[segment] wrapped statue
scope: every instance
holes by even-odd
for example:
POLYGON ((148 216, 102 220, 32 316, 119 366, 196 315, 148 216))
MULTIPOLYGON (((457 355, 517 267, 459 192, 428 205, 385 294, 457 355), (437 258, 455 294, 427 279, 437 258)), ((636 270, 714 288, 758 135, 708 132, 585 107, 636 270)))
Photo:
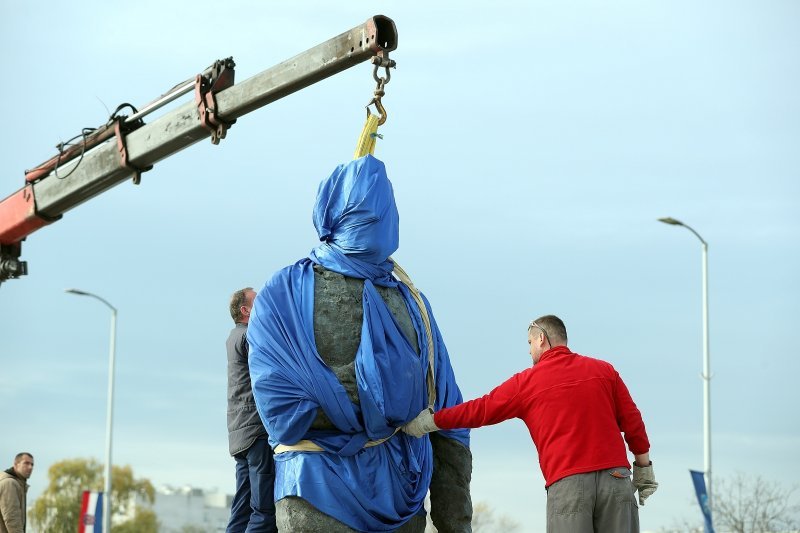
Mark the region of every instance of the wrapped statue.
POLYGON ((417 439, 397 430, 427 407, 437 410, 463 402, 448 355, 429 303, 390 256, 399 247, 399 217, 391 185, 382 162, 369 154, 339 167, 319 185, 312 218, 321 242, 307 257, 275 273, 257 294, 249 323, 250 369, 255 401, 275 453, 276 473, 275 486, 276 516, 280 532, 398 531, 404 533, 423 533, 426 521, 425 499, 430 489, 431 519, 440 532, 471 532, 472 507, 469 491, 472 465, 468 430, 450 430, 417 439))

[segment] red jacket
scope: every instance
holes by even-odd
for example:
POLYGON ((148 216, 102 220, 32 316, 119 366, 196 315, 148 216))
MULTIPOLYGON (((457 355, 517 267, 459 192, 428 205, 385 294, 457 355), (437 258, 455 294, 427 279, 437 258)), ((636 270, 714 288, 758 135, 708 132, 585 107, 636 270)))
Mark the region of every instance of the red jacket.
POLYGON ((621 378, 612 365, 606 362, 572 353, 566 346, 557 346, 545 352, 535 366, 513 376, 485 396, 435 413, 434 421, 440 429, 475 428, 498 423, 511 418, 520 418, 527 426, 538 452, 540 465, 547 487, 560 479, 570 475, 629 465, 622 434, 632 454, 648 453, 650 447, 642 417, 621 378))

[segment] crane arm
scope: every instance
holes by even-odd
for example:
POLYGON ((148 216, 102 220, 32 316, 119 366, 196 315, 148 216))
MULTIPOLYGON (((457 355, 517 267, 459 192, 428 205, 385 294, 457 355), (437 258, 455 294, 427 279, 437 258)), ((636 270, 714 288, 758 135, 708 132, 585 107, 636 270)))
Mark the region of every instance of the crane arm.
POLYGON ((397 47, 397 33, 395 23, 388 17, 377 15, 366 22, 237 84, 233 83, 234 64, 232 58, 218 61, 201 74, 154 102, 160 106, 194 89, 195 99, 146 124, 141 119, 151 109, 137 111, 130 117, 113 115, 107 124, 85 135, 82 142, 28 172, 24 187, 0 201, 0 282, 27 274, 27 263, 20 260, 22 242, 28 235, 57 220, 66 212, 131 177, 138 183, 141 172, 148 170, 156 163, 209 136, 214 144, 224 137, 228 128, 239 118, 268 104, 376 56, 382 58, 397 47))

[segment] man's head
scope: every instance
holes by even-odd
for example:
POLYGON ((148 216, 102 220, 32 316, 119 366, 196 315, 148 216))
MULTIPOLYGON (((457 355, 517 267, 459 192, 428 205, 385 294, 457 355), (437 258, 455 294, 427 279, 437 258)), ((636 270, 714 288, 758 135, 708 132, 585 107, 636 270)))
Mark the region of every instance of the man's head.
POLYGON ((13 469, 16 473, 16 474, 25 479, 29 479, 32 473, 34 465, 34 458, 30 453, 22 452, 16 455, 14 460, 13 469))
POLYGON ((562 320, 553 315, 545 315, 534 320, 529 324, 528 331, 528 341, 530 348, 529 352, 534 365, 538 363, 543 353, 555 346, 566 346, 568 342, 566 328, 562 320))
POLYGON ((248 324, 253 303, 256 293, 252 287, 246 287, 233 293, 230 303, 230 311, 233 321, 238 324, 240 323, 244 324, 248 324))

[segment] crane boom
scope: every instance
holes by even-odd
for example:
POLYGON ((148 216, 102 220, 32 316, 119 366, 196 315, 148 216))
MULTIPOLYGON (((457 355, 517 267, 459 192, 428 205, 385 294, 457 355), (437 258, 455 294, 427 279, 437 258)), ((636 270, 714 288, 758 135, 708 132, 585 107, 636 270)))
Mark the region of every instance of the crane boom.
POLYGON ((377 15, 356 27, 272 67, 238 84, 233 83, 234 65, 232 58, 218 61, 193 80, 155 101, 154 108, 194 89, 195 99, 145 124, 142 118, 149 110, 138 111, 130 117, 113 114, 109 122, 84 137, 82 142, 26 173, 26 183, 22 188, 0 201, 0 282, 27 274, 27 263, 20 260, 22 242, 28 235, 57 220, 66 212, 131 177, 138 183, 141 174, 158 162, 209 136, 214 144, 224 137, 228 128, 239 118, 272 102, 374 57, 389 59, 387 53, 397 48, 397 33, 395 23, 388 17, 377 15))

